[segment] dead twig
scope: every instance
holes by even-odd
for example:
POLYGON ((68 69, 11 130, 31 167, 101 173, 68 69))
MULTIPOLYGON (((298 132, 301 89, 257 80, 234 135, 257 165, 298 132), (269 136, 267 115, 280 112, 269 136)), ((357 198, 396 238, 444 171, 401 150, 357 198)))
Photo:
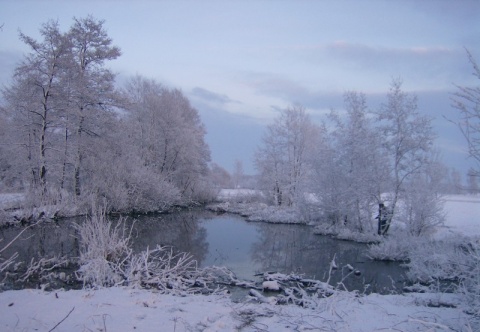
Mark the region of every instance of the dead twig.
POLYGON ((0 254, 4 251, 14 242, 28 229, 38 224, 41 221, 37 221, 37 222, 24 228, 21 232, 6 245, 1 249, 0 250, 0 254))
POLYGON ((70 314, 74 311, 75 307, 73 307, 66 316, 51 329, 48 331, 50 332, 57 328, 60 324, 68 318, 70 314))

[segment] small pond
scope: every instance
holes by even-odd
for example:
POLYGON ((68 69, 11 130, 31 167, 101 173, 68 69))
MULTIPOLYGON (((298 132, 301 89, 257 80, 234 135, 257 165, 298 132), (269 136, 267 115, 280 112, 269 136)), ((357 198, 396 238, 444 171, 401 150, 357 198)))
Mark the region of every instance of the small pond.
MULTIPOLYGON (((358 275, 352 274, 343 281, 347 289, 379 293, 400 292, 403 286, 405 269, 396 263, 370 261, 366 256, 367 245, 337 240, 325 236, 313 235, 311 227, 302 225, 290 225, 247 222, 241 216, 230 214, 219 215, 200 209, 158 215, 143 215, 136 217, 133 234, 133 247, 135 251, 142 251, 148 247, 153 248, 158 244, 175 246, 176 250, 191 253, 201 267, 216 265, 225 266, 232 270, 239 279, 258 280, 255 274, 268 271, 302 274, 306 277, 326 281, 328 277, 330 263, 334 257, 338 269, 333 271, 329 282, 334 285, 351 271, 343 267, 349 264, 356 270, 358 275)), ((83 217, 62 220, 45 224, 27 230, 2 256, 7 257, 15 252, 19 254, 17 261, 27 262, 33 258, 50 257, 57 255, 78 256, 78 241, 72 224, 83 222, 83 217)), ((0 238, 4 239, 3 244, 8 243, 19 232, 18 228, 0 229, 0 238)), ((128 222, 134 222, 131 217, 128 222)))

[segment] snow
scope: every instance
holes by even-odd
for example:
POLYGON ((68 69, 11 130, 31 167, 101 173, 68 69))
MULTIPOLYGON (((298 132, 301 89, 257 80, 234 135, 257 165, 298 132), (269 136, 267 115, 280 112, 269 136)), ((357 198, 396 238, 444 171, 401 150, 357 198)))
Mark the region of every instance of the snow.
POLYGON ((259 195, 259 193, 257 190, 249 189, 221 189, 218 195, 217 194, 217 199, 220 201, 228 201, 228 200, 241 198, 259 195))
POLYGON ((458 234, 471 237, 472 236, 480 236, 480 196, 472 195, 448 195, 443 198, 445 202, 444 209, 447 214, 446 217, 445 226, 437 231, 436 238, 441 238, 453 234, 458 234))
POLYGON ((35 290, 7 291, 0 294, 0 331, 49 331, 57 325, 55 331, 233 331, 237 330, 248 331, 295 331, 317 330, 356 331, 392 330, 401 331, 421 331, 436 327, 446 330, 450 328, 460 330, 465 323, 465 317, 459 309, 448 307, 432 307, 433 303, 444 303, 450 306, 456 301, 453 295, 412 294, 383 296, 374 294, 361 298, 350 293, 342 292, 321 301, 317 309, 306 309, 292 305, 274 305, 267 303, 234 303, 226 296, 197 296, 179 297, 168 295, 161 295, 152 291, 116 287, 107 289, 46 292, 35 290))
POLYGON ((18 206, 24 199, 24 194, 22 193, 4 193, 0 194, 0 209, 6 209, 18 206))
POLYGON ((270 281, 264 281, 262 284, 262 286, 263 290, 274 291, 278 291, 280 290, 280 286, 277 280, 274 280, 270 281))

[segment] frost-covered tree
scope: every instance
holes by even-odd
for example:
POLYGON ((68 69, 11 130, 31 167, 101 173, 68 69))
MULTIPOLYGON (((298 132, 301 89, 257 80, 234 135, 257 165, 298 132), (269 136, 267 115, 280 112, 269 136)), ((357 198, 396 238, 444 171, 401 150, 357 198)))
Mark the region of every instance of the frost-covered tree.
POLYGON ((233 183, 232 178, 228 171, 219 165, 215 163, 212 163, 210 167, 210 178, 214 187, 218 189, 234 188, 232 187, 234 187, 233 183))
POLYGON ((415 95, 410 95, 402 90, 402 81, 399 79, 394 79, 391 84, 390 90, 387 96, 387 103, 383 104, 377 118, 380 123, 379 130, 383 138, 383 147, 389 158, 388 163, 385 167, 390 171, 391 183, 388 190, 389 198, 389 207, 390 211, 394 216, 397 203, 404 193, 406 182, 419 173, 428 162, 429 154, 433 144, 434 136, 431 124, 431 119, 420 115, 417 109, 417 99, 415 95))
POLYGON ((58 203, 65 196, 74 195, 77 205, 91 197, 105 199, 108 210, 123 211, 153 211, 162 210, 174 204, 202 200, 212 197, 208 182, 210 152, 204 139, 205 130, 198 114, 181 91, 164 87, 152 81, 138 78, 128 85, 123 96, 115 90, 115 76, 105 65, 120 55, 119 47, 114 46, 104 27, 104 21, 89 17, 74 20, 74 25, 65 33, 60 32, 57 22, 48 22, 41 28, 42 41, 37 41, 23 34, 19 35, 31 50, 16 70, 12 85, 3 90, 4 104, 0 126, 7 130, 1 134, 11 138, 6 149, 0 149, 0 178, 3 183, 12 183, 22 179, 30 189, 41 189, 42 196, 55 200, 36 202, 32 199, 33 205, 58 203))
MULTIPOLYGON (((72 44, 72 65, 70 69, 69 84, 71 88, 70 98, 71 116, 69 122, 72 123, 71 132, 75 148, 73 164, 73 172, 74 190, 76 195, 81 195, 81 170, 84 166, 84 160, 87 148, 92 146, 92 142, 86 136, 93 137, 97 135, 98 128, 102 126, 101 114, 115 103, 114 84, 115 76, 105 65, 106 61, 113 60, 120 56, 120 49, 112 44, 112 40, 108 35, 103 25, 105 21, 88 16, 87 18, 75 19, 73 25, 68 33, 68 37, 72 44)), ((65 137, 69 136, 69 129, 65 128, 65 137)))
POLYGON ((477 194, 479 193, 478 176, 476 171, 472 168, 470 168, 467 174, 467 189, 469 194, 477 194))
POLYGON ((62 95, 65 78, 68 68, 68 59, 71 47, 68 39, 60 32, 58 22, 50 21, 39 30, 43 40, 38 41, 20 32, 20 39, 29 47, 29 51, 15 71, 12 85, 2 90, 10 123, 15 129, 12 133, 15 137, 10 137, 22 155, 17 161, 21 163, 17 167, 23 169, 23 174, 27 177, 27 181, 33 189, 38 188, 40 193, 45 193, 47 189, 47 181, 49 174, 55 174, 52 156, 56 148, 55 131, 58 125, 61 110, 66 106, 62 95))
POLYGON ((365 95, 357 92, 348 92, 344 94, 345 109, 344 113, 332 112, 329 118, 333 124, 333 129, 328 136, 329 152, 325 151, 319 158, 324 159, 323 165, 327 183, 323 183, 319 188, 318 195, 323 203, 322 209, 326 211, 336 211, 328 217, 333 218, 335 223, 342 223, 361 232, 371 228, 372 214, 380 200, 380 196, 388 178, 388 174, 385 170, 386 159, 381 147, 379 136, 373 125, 372 114, 368 113, 365 95), (325 158, 331 158, 327 162, 325 158))
POLYGON ((242 161, 237 159, 234 164, 234 171, 232 177, 232 179, 234 183, 234 188, 241 188, 243 184, 244 173, 242 161))
POLYGON ((464 188, 462 184, 462 180, 461 175, 459 171, 455 169, 452 169, 450 175, 451 188, 449 188, 449 193, 457 194, 461 193, 464 188))
MULTIPOLYGON (((480 85, 475 86, 457 86, 457 90, 454 94, 453 99, 453 107, 457 109, 460 113, 461 119, 455 124, 459 127, 467 142, 470 157, 478 164, 473 174, 480 175, 480 85)), ((473 74, 476 79, 480 79, 480 69, 472 54, 467 49, 467 54, 470 62, 473 68, 473 74)))
POLYGON ((326 125, 324 123, 320 128, 317 138, 314 145, 314 149, 308 160, 311 166, 311 180, 307 188, 308 191, 314 193, 319 203, 319 208, 312 207, 314 210, 309 217, 312 219, 318 219, 330 221, 333 225, 339 225, 343 224, 345 217, 343 210, 343 205, 347 198, 343 190, 345 182, 342 170, 338 165, 340 164, 339 155, 336 150, 335 143, 331 138, 331 132, 328 132, 326 125))
POLYGON ((138 150, 138 154, 144 166, 176 187, 184 199, 196 199, 201 190, 205 189, 205 181, 209 171, 208 166, 210 159, 210 152, 205 140, 205 130, 199 116, 198 111, 191 106, 188 100, 179 90, 167 88, 154 81, 137 76, 128 83, 124 92, 129 101, 128 111, 129 129, 128 133, 138 150))
POLYGON ((5 143, 0 145, 0 190, 3 190, 5 188, 12 188, 19 187, 21 182, 23 181, 20 170, 15 167, 16 161, 14 159, 18 157, 18 153, 14 153, 15 149, 11 144, 4 144, 10 142, 13 134, 12 128, 3 109, 0 106, 0 141, 5 143))
MULTIPOLYGON (((31 49, 16 69, 11 85, 4 89, 3 93, 10 124, 16 128, 12 137, 12 144, 20 148, 20 155, 16 162, 16 168, 20 169, 32 189, 38 188, 42 192, 69 189, 80 195, 81 169, 85 163, 86 156, 100 155, 96 141, 105 133, 113 114, 107 111, 114 95, 114 75, 104 67, 104 61, 116 58, 119 54, 119 49, 111 45, 111 41, 103 28, 103 22, 89 17, 76 20, 69 32, 60 32, 59 23, 52 21, 45 23, 39 31, 44 40, 38 41, 20 32, 20 39, 31 49)), ((82 181, 88 181, 88 177, 96 170, 91 168, 85 174, 82 181)))
POLYGON ((263 138, 262 143, 255 155, 255 165, 260 174, 260 182, 264 190, 270 194, 274 204, 289 206, 295 204, 302 192, 302 187, 307 177, 309 167, 307 164, 308 155, 312 151, 314 139, 317 131, 317 126, 313 125, 310 118, 306 113, 304 108, 299 106, 285 108, 269 127, 267 127, 267 131, 263 138))
POLYGON ((405 192, 402 199, 403 203, 398 210, 397 219, 406 225, 406 230, 413 236, 418 236, 431 234, 438 226, 442 225, 445 219, 442 196, 442 179, 446 177, 447 171, 444 167, 433 154, 419 172, 415 172, 408 180, 405 184, 405 192))

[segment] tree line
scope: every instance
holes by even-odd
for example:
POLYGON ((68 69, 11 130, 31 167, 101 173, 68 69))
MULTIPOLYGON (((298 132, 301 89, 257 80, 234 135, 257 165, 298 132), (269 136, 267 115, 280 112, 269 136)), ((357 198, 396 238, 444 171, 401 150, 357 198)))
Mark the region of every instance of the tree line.
POLYGON ((2 90, 4 102, 0 118, 2 141, 0 148, 0 180, 5 187, 27 190, 36 205, 58 203, 62 200, 73 200, 77 204, 88 202, 90 197, 105 198, 111 211, 157 211, 176 204, 187 204, 193 201, 202 201, 211 195, 206 182, 210 152, 204 139, 205 130, 198 113, 180 90, 169 88, 140 76, 132 78, 123 88, 116 88, 115 75, 105 65, 121 55, 120 47, 114 46, 104 27, 104 21, 89 17, 76 19, 68 31, 62 33, 56 21, 46 22, 40 29, 41 41, 20 33, 20 39, 28 46, 29 51, 15 70, 11 84, 2 90))
POLYGON ((442 211, 439 197, 441 180, 447 170, 439 161, 433 145, 435 137, 431 124, 432 119, 418 113, 416 96, 403 91, 401 79, 393 79, 386 100, 379 110, 369 110, 365 94, 353 91, 344 93, 344 109, 342 113, 333 111, 322 125, 314 124, 302 106, 289 107, 281 112, 273 124, 268 127, 255 159, 256 167, 259 172, 261 187, 274 205, 299 207, 305 213, 310 212, 309 218, 328 220, 335 227, 343 227, 362 232, 377 231, 372 223, 380 208, 384 208, 385 223, 378 230, 378 234, 385 234, 388 230, 390 220, 395 215, 404 222, 410 232, 416 235, 424 233, 442 221, 442 211))
MULTIPOLYGON (((104 27, 104 21, 89 17, 74 19, 69 31, 62 32, 57 21, 48 21, 40 29, 41 41, 20 33, 19 37, 28 47, 29 51, 15 70, 11 84, 2 90, 3 102, 0 114, 0 183, 3 187, 26 190, 34 206, 70 201, 76 206, 89 203, 92 197, 106 200, 110 211, 154 211, 166 209, 172 205, 206 201, 213 198, 215 185, 240 188, 245 180, 241 162, 237 160, 233 177, 216 164, 210 164, 210 152, 205 140, 205 130, 198 113, 181 91, 140 76, 133 77, 121 88, 116 87, 115 75, 106 64, 122 55, 120 48, 114 45, 104 27)), ((433 147, 435 136, 430 119, 418 113, 416 96, 403 91, 401 79, 393 79, 383 105, 377 110, 369 109, 365 95, 354 90, 344 94, 344 111, 332 111, 322 124, 315 124, 301 105, 284 109, 267 129, 255 156, 255 165, 259 175, 257 184, 271 203, 278 206, 296 207, 313 218, 328 220, 334 225, 365 232, 371 230, 371 222, 382 203, 389 215, 400 216, 413 234, 424 233, 443 219, 438 197, 448 170, 439 162, 438 154, 433 147)), ((458 124, 468 141, 471 153, 478 151, 476 119, 472 114, 478 102, 478 90, 459 87, 455 106, 462 112, 466 120, 458 124)), ((478 77, 478 68, 469 53, 470 59, 478 77)), ((378 232, 385 233, 389 229, 387 224, 378 232)))

